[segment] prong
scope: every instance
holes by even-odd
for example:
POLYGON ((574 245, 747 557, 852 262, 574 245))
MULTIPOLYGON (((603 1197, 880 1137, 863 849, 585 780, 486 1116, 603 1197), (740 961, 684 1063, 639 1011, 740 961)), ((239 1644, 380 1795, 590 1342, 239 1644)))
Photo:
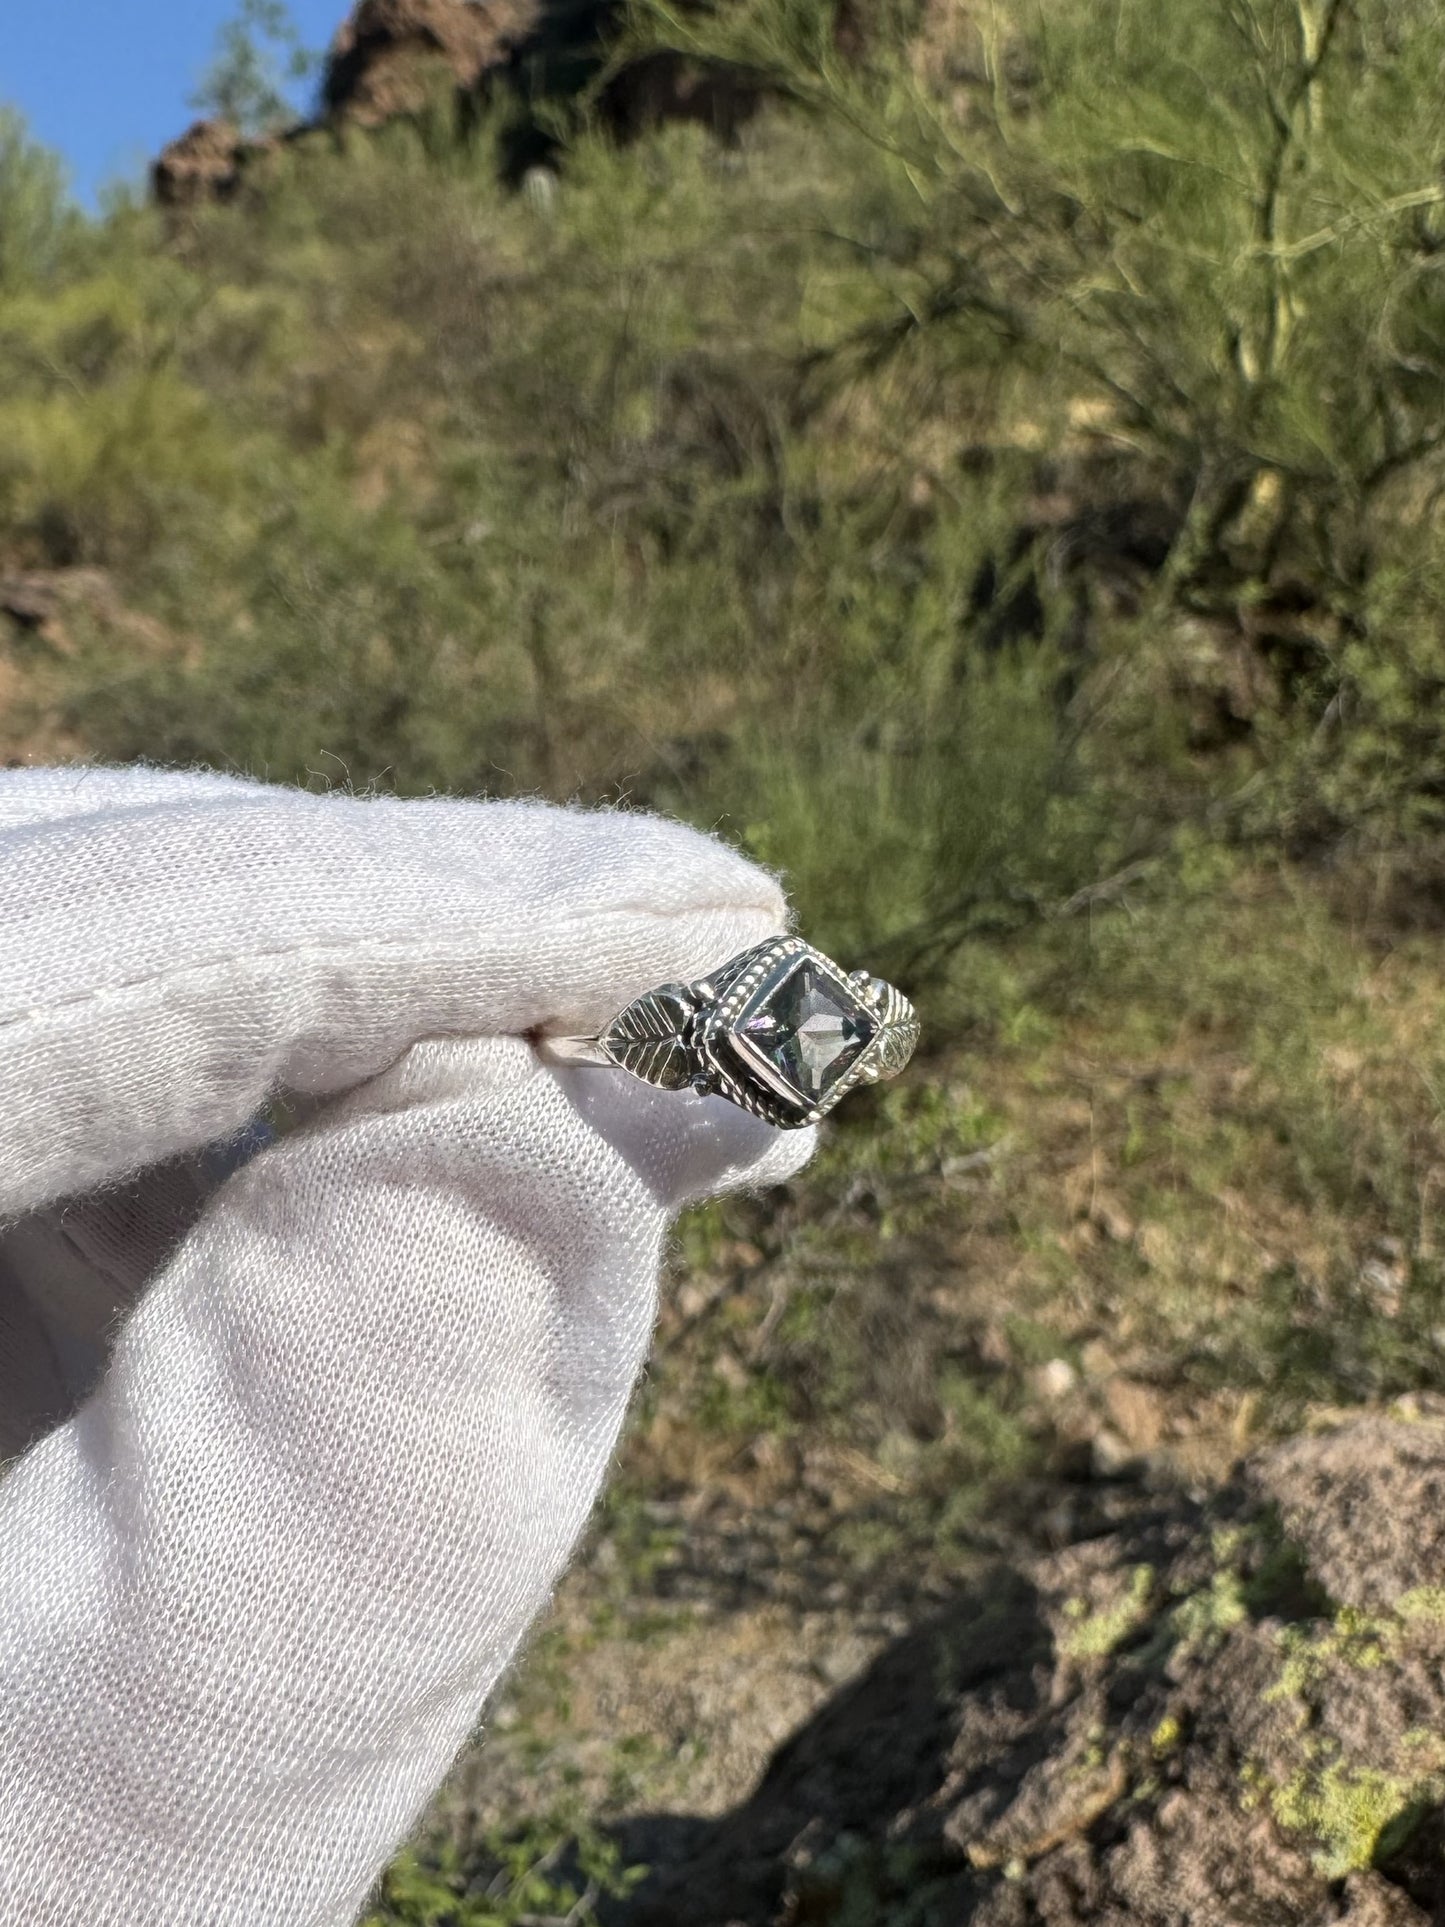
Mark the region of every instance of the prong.
POLYGON ((715 1094, 717 1086, 713 1077, 704 1072, 700 1072, 692 1078, 690 1087, 694 1093, 700 1096, 707 1096, 715 1094))
POLYGON ((718 992, 716 987, 710 979, 704 978, 696 982, 690 987, 693 997, 700 1003, 716 1003, 718 996, 718 992))

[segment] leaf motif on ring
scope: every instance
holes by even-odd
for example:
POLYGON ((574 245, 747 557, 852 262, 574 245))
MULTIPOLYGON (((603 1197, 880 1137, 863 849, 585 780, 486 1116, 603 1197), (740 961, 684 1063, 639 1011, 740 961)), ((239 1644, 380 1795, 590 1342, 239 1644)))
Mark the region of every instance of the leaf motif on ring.
POLYGON ((616 1017, 599 1040, 616 1064, 648 1082, 666 1089, 683 1089, 690 1085, 698 1067, 688 1038, 696 1008, 684 987, 669 983, 637 999, 616 1017))
POLYGON ((880 1012, 880 1028, 872 1046, 878 1076, 889 1078, 897 1075, 906 1067, 920 1039, 921 1027, 913 1007, 895 986, 883 984, 880 1012))

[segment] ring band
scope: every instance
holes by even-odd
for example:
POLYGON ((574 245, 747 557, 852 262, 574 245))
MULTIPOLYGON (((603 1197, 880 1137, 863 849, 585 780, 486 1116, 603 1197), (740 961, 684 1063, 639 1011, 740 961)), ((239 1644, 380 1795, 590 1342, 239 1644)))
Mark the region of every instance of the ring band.
POLYGON ((538 1048, 555 1063, 621 1068, 657 1087, 721 1095, 776 1127, 793 1128, 815 1123, 856 1086, 897 1075, 911 1059, 921 1031, 911 1003, 893 986, 862 971, 850 974, 798 937, 778 937, 757 945, 690 985, 666 984, 633 1001, 596 1037, 541 1037, 538 1048))

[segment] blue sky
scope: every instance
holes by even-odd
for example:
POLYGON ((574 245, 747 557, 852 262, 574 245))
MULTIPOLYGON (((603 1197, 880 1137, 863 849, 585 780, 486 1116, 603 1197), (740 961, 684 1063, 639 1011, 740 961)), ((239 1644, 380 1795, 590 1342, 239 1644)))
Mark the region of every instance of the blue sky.
MULTIPOLYGON (((0 0, 0 101, 20 108, 35 136, 64 155, 77 194, 90 206, 103 183, 114 178, 139 179, 156 150, 194 118, 187 100, 214 53, 217 30, 236 11, 235 0, 0 0)), ((347 11, 347 0, 291 0, 290 10, 308 46, 324 46, 347 11)))

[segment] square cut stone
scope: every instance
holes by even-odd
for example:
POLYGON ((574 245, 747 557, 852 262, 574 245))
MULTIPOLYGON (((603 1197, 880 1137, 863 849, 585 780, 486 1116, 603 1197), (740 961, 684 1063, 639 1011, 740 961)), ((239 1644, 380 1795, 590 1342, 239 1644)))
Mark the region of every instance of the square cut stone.
POLYGON ((879 1020, 843 985, 806 958, 753 1009, 745 1013, 735 1032, 740 1043, 766 1061, 791 1091, 811 1105, 825 1097, 877 1034, 879 1020))

